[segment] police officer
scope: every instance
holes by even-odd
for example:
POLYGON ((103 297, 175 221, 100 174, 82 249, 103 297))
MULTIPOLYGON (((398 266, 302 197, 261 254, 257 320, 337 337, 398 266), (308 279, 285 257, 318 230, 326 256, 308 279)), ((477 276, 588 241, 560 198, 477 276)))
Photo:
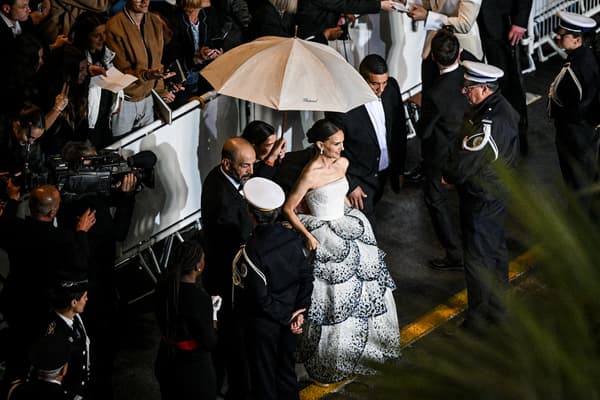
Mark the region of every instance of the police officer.
MULTIPOLYGON (((597 61, 591 48, 585 45, 584 35, 589 32, 593 33, 596 23, 594 19, 568 12, 558 11, 559 25, 556 31, 556 39, 558 46, 567 52, 568 57, 560 72, 550 86, 549 95, 549 114, 554 120, 556 131, 556 146, 562 174, 567 185, 574 190, 579 190, 589 186, 598 179, 598 133, 594 128, 600 121, 598 114, 600 107, 598 100, 600 88, 600 74, 597 61)), ((591 197, 581 199, 581 205, 589 209, 591 197)))
POLYGON ((68 280, 59 280, 55 285, 52 297, 52 310, 49 316, 45 334, 70 345, 69 368, 62 382, 64 388, 71 398, 78 399, 88 399, 88 390, 90 375, 90 355, 89 351, 90 341, 80 314, 83 313, 88 299, 88 280, 81 274, 68 271, 68 280))
POLYGON ((69 365, 68 361, 70 353, 70 344, 56 336, 52 335, 50 336, 44 336, 34 343, 30 350, 29 356, 32 366, 32 376, 30 380, 26 381, 18 381, 13 384, 9 391, 7 400, 70 400, 74 397, 69 396, 62 385, 63 380, 68 370, 69 365))
POLYGON ((463 92, 471 105, 471 110, 466 119, 458 148, 451 155, 449 163, 442 179, 457 186, 460 200, 460 214, 463 237, 464 263, 468 295, 468 305, 467 316, 464 323, 464 328, 474 328, 501 320, 505 312, 503 302, 497 289, 508 282, 508 258, 504 230, 506 207, 506 194, 496 171, 496 164, 502 163, 510 166, 514 165, 518 150, 518 131, 519 115, 498 91, 498 79, 503 76, 503 71, 496 67, 480 63, 467 61, 462 64, 466 68, 463 92))
POLYGON ((249 240, 239 253, 234 262, 234 281, 244 287, 242 298, 235 299, 236 307, 243 303, 248 316, 246 330, 248 343, 252 343, 247 348, 252 380, 252 391, 255 399, 267 400, 288 399, 299 399, 295 363, 296 335, 301 333, 305 313, 309 306, 313 285, 312 272, 304 252, 304 242, 296 232, 276 221, 285 198, 282 188, 272 181, 257 177, 249 180, 244 186, 243 192, 253 219, 256 225, 249 240))

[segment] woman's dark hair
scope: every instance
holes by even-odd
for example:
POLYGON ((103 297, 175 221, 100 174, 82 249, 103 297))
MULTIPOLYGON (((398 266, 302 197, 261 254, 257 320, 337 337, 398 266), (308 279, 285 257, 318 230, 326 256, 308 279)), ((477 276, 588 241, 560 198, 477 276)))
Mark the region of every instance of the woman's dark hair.
POLYGON ((27 127, 32 128, 45 129, 45 120, 43 111, 35 105, 31 105, 22 109, 16 117, 16 119, 19 123, 22 129, 27 128, 27 127))
POLYGON ((88 11, 79 15, 72 26, 69 37, 71 37, 73 46, 84 52, 88 49, 88 40, 89 36, 98 26, 106 24, 108 18, 103 15, 88 11))
POLYGON ((314 123, 314 125, 310 128, 306 134, 308 139, 309 143, 315 143, 318 141, 325 141, 331 136, 341 129, 329 120, 325 119, 321 119, 314 123))
POLYGON ((249 142, 254 146, 259 145, 264 142, 267 138, 275 133, 274 127, 271 125, 263 121, 256 120, 249 123, 243 131, 241 136, 249 142))
POLYGON ((168 339, 173 338, 176 333, 176 324, 179 307, 179 294, 181 279, 184 275, 188 274, 194 270, 204 254, 204 238, 202 233, 198 232, 195 236, 181 243, 174 247, 165 275, 162 277, 158 292, 159 294, 157 308, 157 318, 163 333, 168 339))

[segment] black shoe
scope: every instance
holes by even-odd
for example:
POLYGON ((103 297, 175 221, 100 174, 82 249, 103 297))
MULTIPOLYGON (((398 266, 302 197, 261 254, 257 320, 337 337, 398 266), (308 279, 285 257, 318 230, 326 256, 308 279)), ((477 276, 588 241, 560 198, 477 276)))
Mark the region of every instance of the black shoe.
POLYGON ((405 183, 416 184, 420 183, 424 181, 424 177, 422 173, 422 170, 421 165, 416 166, 413 170, 405 172, 404 175, 404 179, 405 183))
POLYGON ((435 259, 429 260, 429 266, 434 269, 441 271, 462 271, 464 268, 462 263, 453 262, 447 258, 435 259))

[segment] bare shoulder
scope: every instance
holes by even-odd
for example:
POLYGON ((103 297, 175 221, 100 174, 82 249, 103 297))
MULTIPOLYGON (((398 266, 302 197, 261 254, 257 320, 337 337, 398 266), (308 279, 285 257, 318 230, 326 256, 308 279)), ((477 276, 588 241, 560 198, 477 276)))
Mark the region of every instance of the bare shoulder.
POLYGON ((340 169, 343 169, 345 174, 345 172, 349 165, 349 160, 345 157, 341 157, 336 161, 336 165, 338 165, 340 169))

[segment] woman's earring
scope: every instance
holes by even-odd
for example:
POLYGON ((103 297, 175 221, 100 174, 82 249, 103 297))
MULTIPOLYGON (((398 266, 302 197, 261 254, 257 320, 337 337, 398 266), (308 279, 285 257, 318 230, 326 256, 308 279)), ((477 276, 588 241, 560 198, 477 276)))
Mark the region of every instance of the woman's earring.
POLYGON ((320 148, 320 155, 323 155, 324 153, 324 148, 320 148))

